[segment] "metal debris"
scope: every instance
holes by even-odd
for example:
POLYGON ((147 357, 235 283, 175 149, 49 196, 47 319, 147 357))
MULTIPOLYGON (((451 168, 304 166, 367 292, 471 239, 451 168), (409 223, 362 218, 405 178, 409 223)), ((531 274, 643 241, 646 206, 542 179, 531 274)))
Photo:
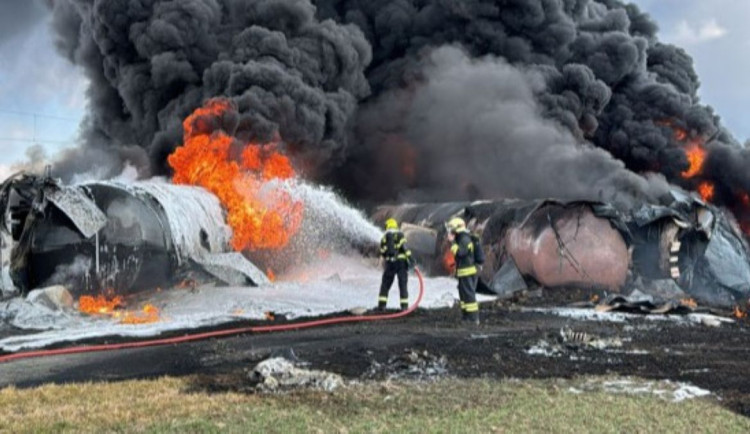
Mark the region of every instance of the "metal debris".
POLYGON ((251 285, 260 286, 270 283, 268 276, 238 252, 208 254, 201 258, 197 258, 196 261, 204 270, 228 285, 237 286, 251 285))
POLYGON ((601 350, 612 348, 621 348, 623 344, 622 340, 618 338, 606 338, 596 337, 587 333, 573 330, 569 328, 564 328, 560 330, 560 336, 562 343, 563 343, 570 348, 579 348, 577 347, 589 348, 601 350))

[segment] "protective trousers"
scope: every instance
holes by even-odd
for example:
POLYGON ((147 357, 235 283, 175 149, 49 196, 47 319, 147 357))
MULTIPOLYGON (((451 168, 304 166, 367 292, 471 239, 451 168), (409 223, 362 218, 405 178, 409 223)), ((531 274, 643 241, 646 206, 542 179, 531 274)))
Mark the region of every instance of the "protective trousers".
POLYGON ((476 299, 476 289, 478 281, 478 275, 470 275, 472 276, 458 277, 458 288, 463 320, 475 322, 479 322, 479 306, 476 299))
POLYGON ((398 277, 398 282, 400 293, 400 306, 402 310, 408 309, 408 291, 407 287, 408 277, 408 266, 406 261, 400 260, 395 261, 386 261, 380 290, 378 308, 382 310, 385 309, 387 303, 389 291, 393 283, 395 277, 398 277))

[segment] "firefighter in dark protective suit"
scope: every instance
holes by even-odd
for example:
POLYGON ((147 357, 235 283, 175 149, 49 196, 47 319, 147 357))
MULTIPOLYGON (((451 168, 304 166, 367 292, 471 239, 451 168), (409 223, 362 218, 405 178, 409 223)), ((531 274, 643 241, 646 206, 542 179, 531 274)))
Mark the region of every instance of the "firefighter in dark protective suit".
POLYGON ((479 306, 476 299, 476 291, 478 280, 478 268, 484 261, 479 240, 468 231, 464 220, 460 218, 454 218, 447 224, 448 238, 451 243, 450 250, 454 256, 456 269, 455 274, 458 280, 458 289, 462 314, 462 320, 475 324, 479 324, 479 306))
POLYGON ((390 218, 385 223, 386 231, 381 240, 380 247, 380 254, 384 262, 384 269, 378 301, 378 310, 383 311, 386 307, 388 299, 388 294, 395 278, 397 276, 400 293, 400 309, 405 311, 408 307, 408 295, 407 282, 409 266, 413 266, 414 262, 412 258, 411 252, 406 245, 406 237, 399 229, 398 222, 394 219, 390 218))

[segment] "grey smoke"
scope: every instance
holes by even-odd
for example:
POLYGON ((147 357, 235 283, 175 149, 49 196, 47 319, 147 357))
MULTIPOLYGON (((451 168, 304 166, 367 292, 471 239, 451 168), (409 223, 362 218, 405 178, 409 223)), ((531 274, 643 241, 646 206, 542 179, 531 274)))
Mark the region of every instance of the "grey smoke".
POLYGON ((54 273, 42 286, 43 287, 57 285, 68 285, 77 282, 81 279, 81 276, 87 276, 90 270, 91 270, 92 262, 91 258, 83 255, 77 255, 71 263, 57 266, 54 273))
MULTIPOLYGON (((376 170, 377 178, 400 181, 374 187, 367 179, 372 175, 370 164, 402 134, 386 117, 375 119, 367 108, 384 93, 397 89, 411 89, 422 80, 421 59, 425 51, 452 44, 461 45, 473 59, 492 54, 527 72, 537 71, 546 85, 533 88, 543 117, 556 121, 575 137, 607 151, 636 173, 660 172, 671 182, 694 188, 693 181, 683 180, 680 175, 688 166, 683 144, 674 139, 674 131, 663 123, 668 120, 694 137, 714 137, 710 147, 727 148, 739 152, 738 144, 723 127, 711 108, 701 104, 697 94, 699 82, 690 57, 680 48, 658 42, 656 24, 636 6, 615 0, 386 0, 375 2, 364 0, 318 0, 319 16, 357 25, 363 30, 373 48, 373 60, 367 75, 375 96, 362 103, 364 116, 358 119, 358 139, 367 145, 352 151, 352 165, 338 180, 354 196, 384 198, 395 197, 409 184, 396 170, 380 167, 376 170), (371 137, 375 132, 386 139, 376 143, 371 137)), ((717 193, 750 187, 735 185, 718 186, 717 193)))
POLYGON ((405 138, 423 159, 424 175, 417 181, 416 190, 430 197, 461 198, 473 193, 480 197, 507 197, 528 198, 551 197, 571 199, 608 200, 626 205, 636 201, 654 202, 668 192, 666 182, 649 181, 625 168, 624 164, 605 151, 578 141, 569 130, 552 121, 542 117, 542 111, 534 96, 544 91, 544 79, 539 73, 517 69, 498 57, 489 56, 472 60, 458 47, 441 47, 428 56, 423 67, 424 83, 415 89, 389 95, 369 107, 377 113, 367 113, 364 117, 383 118, 382 112, 399 113, 405 138))

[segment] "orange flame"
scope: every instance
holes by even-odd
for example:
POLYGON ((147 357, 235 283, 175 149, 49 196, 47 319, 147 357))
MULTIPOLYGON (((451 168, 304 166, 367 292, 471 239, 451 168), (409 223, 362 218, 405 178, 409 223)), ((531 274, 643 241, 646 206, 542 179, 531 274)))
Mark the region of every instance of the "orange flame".
POLYGON ((688 159, 689 163, 689 167, 686 171, 682 172, 682 176, 687 179, 692 178, 698 175, 702 172, 703 166, 706 156, 706 152, 701 146, 697 144, 693 144, 686 149, 686 155, 688 159))
POLYGON ((156 322, 160 320, 159 309, 150 304, 146 304, 140 311, 126 311, 120 317, 120 323, 125 324, 143 324, 156 322))
POLYGON ((713 199, 714 195, 714 184, 708 181, 705 181, 698 185, 698 191, 700 195, 704 201, 709 202, 713 199))
POLYGON ((109 298, 104 295, 96 296, 81 296, 79 299, 79 311, 88 315, 107 316, 118 320, 123 324, 140 324, 151 323, 159 321, 159 309, 148 303, 139 311, 120 310, 126 306, 121 296, 116 296, 109 298))
POLYGON ((234 108, 228 100, 212 99, 184 120, 184 144, 168 157, 168 162, 174 170, 173 183, 201 186, 217 196, 227 211, 227 222, 233 231, 232 246, 237 251, 247 250, 278 249, 286 246, 301 224, 303 215, 303 205, 279 187, 270 187, 264 182, 275 179, 289 179, 296 176, 290 160, 278 150, 278 143, 257 144, 246 142, 238 162, 230 156, 232 145, 238 142, 221 130, 210 130, 208 119, 217 119, 234 108))
POLYGON ((91 315, 112 315, 116 308, 124 306, 122 298, 118 296, 109 299, 103 295, 96 296, 81 296, 79 299, 79 311, 91 315))
POLYGON ((455 274, 456 267, 455 258, 453 254, 450 250, 446 250, 443 256, 442 261, 443 266, 445 271, 451 274, 455 274))
POLYGON ((747 317, 747 312, 743 310, 738 306, 735 306, 733 310, 733 316, 738 319, 742 319, 747 317))
POLYGON ((275 282, 276 280, 276 276, 272 269, 267 267, 266 274, 268 278, 271 282, 275 282))

